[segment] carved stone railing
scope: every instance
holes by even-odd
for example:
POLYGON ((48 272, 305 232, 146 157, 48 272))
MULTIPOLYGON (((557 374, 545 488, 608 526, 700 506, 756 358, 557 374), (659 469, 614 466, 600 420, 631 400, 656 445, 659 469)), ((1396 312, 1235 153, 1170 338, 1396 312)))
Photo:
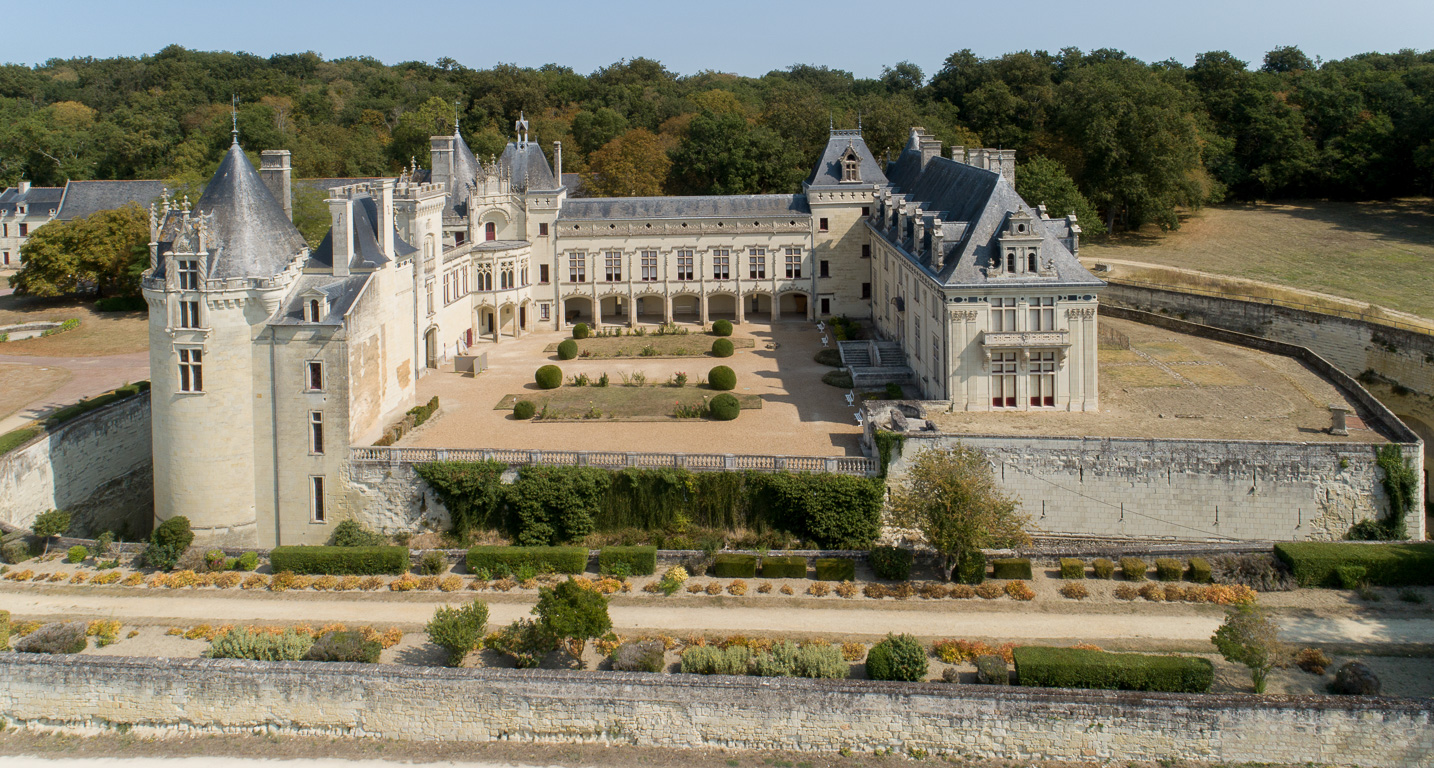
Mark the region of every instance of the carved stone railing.
POLYGON ((588 466, 612 469, 673 467, 697 471, 743 471, 821 473, 861 476, 875 476, 880 473, 876 460, 864 457, 786 456, 770 455, 654 453, 603 451, 565 451, 502 449, 457 449, 376 446, 351 448, 350 461, 357 464, 413 464, 437 461, 496 461, 515 466, 535 465, 558 466, 588 466))
POLYGON ((1022 348, 1041 347, 1062 348, 1070 346, 1069 330, 1052 330, 1046 331, 1011 332, 983 332, 982 345, 988 348, 1022 348))

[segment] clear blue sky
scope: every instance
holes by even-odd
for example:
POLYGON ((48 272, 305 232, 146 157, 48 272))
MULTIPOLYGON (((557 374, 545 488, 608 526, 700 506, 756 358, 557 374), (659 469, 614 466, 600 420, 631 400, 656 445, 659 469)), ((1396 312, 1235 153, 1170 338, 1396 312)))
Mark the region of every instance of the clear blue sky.
POLYGON ((502 62, 534 67, 554 61, 584 74, 623 58, 647 56, 682 74, 713 70, 756 76, 797 63, 825 65, 868 77, 880 75, 882 66, 908 59, 932 75, 949 53, 966 47, 985 57, 1023 49, 1118 48, 1149 62, 1171 58, 1190 63, 1198 52, 1225 49, 1257 67, 1265 51, 1281 45, 1299 45, 1310 57, 1341 58, 1360 52, 1434 47, 1434 0, 1379 0, 1367 3, 1326 0, 1206 0, 1176 3, 1169 0, 967 1, 888 2, 753 0, 685 3, 680 0, 584 0, 441 2, 330 0, 71 0, 60 4, 36 2, 6 3, 0 15, 8 29, 0 61, 33 64, 52 58, 138 56, 174 43, 193 49, 243 51, 264 55, 312 50, 327 58, 370 56, 389 63, 450 57, 469 67, 484 68, 502 62))

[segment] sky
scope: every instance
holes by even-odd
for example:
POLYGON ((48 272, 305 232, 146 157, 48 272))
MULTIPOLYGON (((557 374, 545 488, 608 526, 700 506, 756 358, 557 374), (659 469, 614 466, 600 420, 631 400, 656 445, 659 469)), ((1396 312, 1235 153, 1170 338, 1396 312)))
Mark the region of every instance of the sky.
POLYGON ((842 0, 724 0, 696 3, 679 0, 548 0, 537 2, 477 0, 432 3, 362 0, 71 0, 60 5, 35 2, 0 4, 8 33, 0 50, 0 63, 38 64, 51 58, 139 56, 175 43, 191 49, 243 51, 264 56, 313 50, 328 59, 364 55, 389 63, 451 58, 472 69, 507 63, 535 67, 555 62, 585 74, 625 58, 649 57, 682 75, 711 70, 754 76, 802 62, 850 71, 859 77, 878 77, 884 67, 907 59, 931 76, 950 53, 967 47, 985 58, 1021 50, 1118 48, 1147 62, 1174 59, 1189 64, 1200 51, 1227 50, 1257 68, 1266 50, 1296 44, 1312 58, 1334 59, 1369 51, 1434 48, 1434 3, 1429 0, 1376 0, 1367 4, 1338 0, 1143 0, 1027 0, 1023 2, 932 0, 902 3, 842 0))

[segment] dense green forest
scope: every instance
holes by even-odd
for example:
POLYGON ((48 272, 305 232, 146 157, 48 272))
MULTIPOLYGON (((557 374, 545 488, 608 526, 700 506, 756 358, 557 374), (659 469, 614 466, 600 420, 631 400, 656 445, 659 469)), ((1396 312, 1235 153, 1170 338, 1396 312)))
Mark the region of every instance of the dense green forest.
POLYGON ((51 60, 40 66, 0 66, 0 187, 27 178, 39 185, 60 185, 67 179, 165 178, 184 182, 202 179, 214 167, 229 141, 231 95, 239 98, 239 125, 246 149, 289 148, 299 177, 389 175, 412 161, 427 164, 429 135, 451 131, 456 110, 465 139, 479 156, 500 152, 521 109, 547 152, 563 141, 565 171, 580 171, 595 194, 795 192, 825 142, 829 121, 848 128, 860 121, 873 152, 898 152, 914 124, 952 144, 1015 148, 1023 165, 1022 191, 1060 208, 1078 208, 1091 226, 1176 225, 1175 209, 1228 199, 1292 197, 1368 198, 1429 193, 1434 182, 1434 52, 1374 53, 1317 63, 1295 48, 1273 50, 1255 67, 1224 52, 1202 53, 1191 67, 1170 61, 1147 64, 1114 50, 1013 53, 987 60, 959 50, 932 76, 903 61, 872 80, 820 66, 798 65, 757 78, 710 72, 682 76, 649 59, 625 60, 585 76, 565 67, 469 69, 450 59, 389 65, 363 57, 328 61, 313 53, 272 56, 191 51, 175 46, 141 58, 51 60))

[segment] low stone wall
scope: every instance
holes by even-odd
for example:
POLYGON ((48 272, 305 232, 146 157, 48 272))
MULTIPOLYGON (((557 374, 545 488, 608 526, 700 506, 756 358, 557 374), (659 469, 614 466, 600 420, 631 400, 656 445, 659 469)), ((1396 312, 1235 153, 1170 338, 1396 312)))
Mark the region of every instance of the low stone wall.
POLYGON ((1246 762, 1375 766, 1427 766, 1434 763, 1434 714, 1429 700, 1375 698, 1157 694, 970 686, 524 670, 480 670, 337 664, 6 654, 0 654, 0 713, 8 724, 37 729, 71 728, 90 731, 122 726, 135 736, 251 732, 458 742, 505 740, 564 743, 620 743, 662 747, 871 752, 877 749, 1014 760, 1246 762))
POLYGON ((147 535, 152 522, 153 490, 150 393, 146 391, 82 415, 0 457, 0 521, 21 528, 28 528, 36 515, 50 509, 63 509, 72 513, 72 530, 78 534, 125 529, 133 536, 147 535))

